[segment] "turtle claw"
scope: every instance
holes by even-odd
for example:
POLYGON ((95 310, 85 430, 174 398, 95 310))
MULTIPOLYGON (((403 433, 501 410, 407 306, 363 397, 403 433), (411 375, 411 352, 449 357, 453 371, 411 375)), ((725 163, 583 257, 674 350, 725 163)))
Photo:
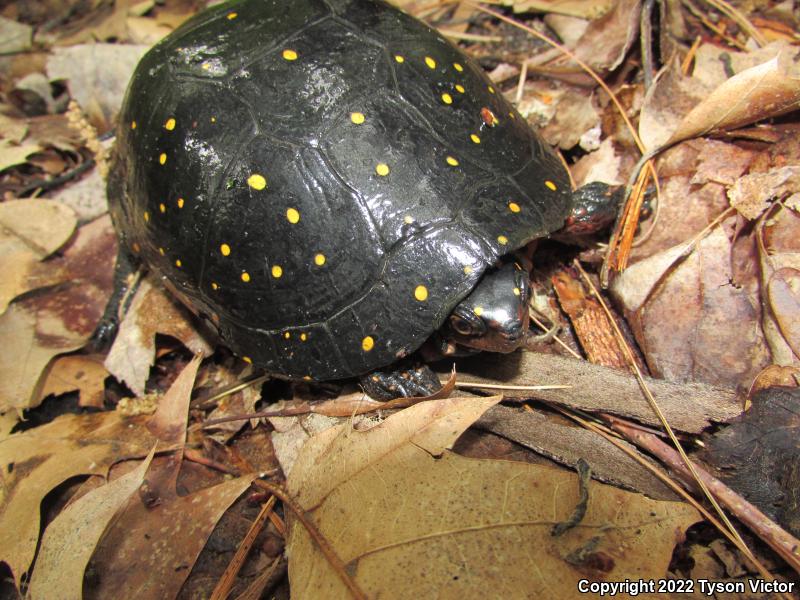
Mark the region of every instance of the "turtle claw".
POLYGON ((421 364, 406 368, 397 368, 393 370, 381 370, 362 376, 360 382, 365 392, 371 397, 377 400, 390 400, 401 397, 422 397, 431 395, 441 389, 442 385, 438 377, 428 365, 421 364))

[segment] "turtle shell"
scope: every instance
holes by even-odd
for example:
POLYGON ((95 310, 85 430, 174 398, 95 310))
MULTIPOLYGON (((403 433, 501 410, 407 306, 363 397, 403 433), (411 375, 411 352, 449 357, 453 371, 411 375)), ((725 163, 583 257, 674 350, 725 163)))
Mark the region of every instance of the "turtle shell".
POLYGON ((242 0, 219 5, 190 20, 148 52, 137 67, 123 105, 109 189, 111 216, 126 247, 161 275, 182 301, 215 324, 224 342, 244 358, 272 372, 294 377, 329 379, 358 375, 389 364, 417 349, 479 281, 483 271, 503 255, 562 226, 571 204, 566 170, 476 65, 433 29, 385 3, 368 0, 242 0))

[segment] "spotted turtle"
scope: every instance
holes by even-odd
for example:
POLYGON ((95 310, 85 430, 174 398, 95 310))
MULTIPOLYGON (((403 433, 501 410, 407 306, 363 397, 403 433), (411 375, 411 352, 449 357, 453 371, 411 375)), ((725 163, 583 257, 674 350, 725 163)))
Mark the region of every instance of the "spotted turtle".
POLYGON ((505 352, 518 347, 527 327, 528 274, 513 262, 497 267, 502 256, 563 227, 570 214, 579 222, 587 204, 573 196, 565 168, 474 63, 433 29, 385 3, 373 0, 239 0, 218 5, 191 19, 149 51, 137 66, 123 105, 108 190, 112 218, 125 250, 158 273, 179 299, 214 325, 224 343, 247 361, 270 372, 294 378, 328 380, 361 375, 398 362, 436 334, 447 343, 505 352))

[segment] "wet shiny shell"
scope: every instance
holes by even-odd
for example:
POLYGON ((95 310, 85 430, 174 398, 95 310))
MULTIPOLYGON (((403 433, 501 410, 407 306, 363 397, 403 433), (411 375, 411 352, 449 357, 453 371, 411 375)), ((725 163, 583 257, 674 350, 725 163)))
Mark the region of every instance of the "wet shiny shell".
POLYGON ((499 257, 562 226, 569 207, 568 182, 562 166, 473 62, 428 26, 383 3, 366 0, 248 0, 223 4, 200 14, 153 48, 138 65, 123 106, 109 193, 113 221, 126 247, 161 275, 184 302, 215 324, 225 343, 244 358, 275 373, 317 379, 332 379, 360 374, 391 363, 417 349, 499 257))

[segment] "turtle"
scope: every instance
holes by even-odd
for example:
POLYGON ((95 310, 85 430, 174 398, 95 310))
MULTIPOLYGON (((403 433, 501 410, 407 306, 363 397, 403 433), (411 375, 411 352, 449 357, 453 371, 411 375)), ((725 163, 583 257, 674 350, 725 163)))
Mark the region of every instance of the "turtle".
POLYGON ((158 273, 169 290, 215 330, 222 342, 245 361, 272 374, 293 379, 323 381, 361 377, 372 396, 417 395, 439 385, 429 372, 399 367, 427 343, 439 349, 474 349, 509 353, 523 342, 528 326, 529 274, 513 257, 514 250, 570 226, 579 232, 613 219, 613 190, 600 183, 571 192, 567 169, 475 63, 431 27, 380 0, 232 0, 194 16, 147 52, 134 71, 121 109, 107 192, 111 217, 121 243, 121 255, 158 273))

